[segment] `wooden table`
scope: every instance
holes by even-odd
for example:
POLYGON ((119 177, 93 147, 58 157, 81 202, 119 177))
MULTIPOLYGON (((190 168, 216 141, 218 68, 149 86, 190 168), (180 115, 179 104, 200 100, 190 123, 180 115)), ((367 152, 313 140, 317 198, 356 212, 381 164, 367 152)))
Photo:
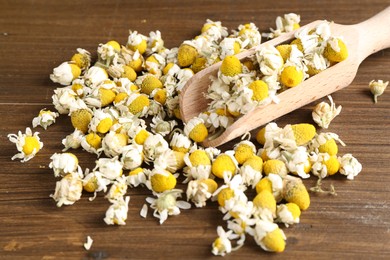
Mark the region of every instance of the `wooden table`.
MULTIPOLYGON (((169 258, 173 259, 196 258, 211 258, 211 244, 216 237, 216 226, 225 224, 215 202, 201 209, 193 208, 176 217, 170 217, 162 226, 150 213, 147 219, 140 218, 139 212, 149 193, 146 189, 132 189, 127 226, 107 226, 102 220, 109 204, 102 194, 91 203, 86 195, 74 205, 58 208, 49 196, 54 190, 56 179, 48 165, 50 156, 62 149, 61 139, 73 131, 68 117, 62 116, 46 131, 39 127, 44 148, 35 158, 24 164, 10 159, 16 152, 15 145, 8 141, 7 134, 23 131, 42 108, 52 108, 51 97, 55 88, 60 86, 50 82, 49 76, 53 68, 69 58, 79 46, 96 54, 97 45, 114 39, 123 44, 127 41, 128 29, 147 34, 153 30, 160 30, 167 47, 177 46, 183 41, 196 35, 207 18, 221 22, 231 30, 243 23, 254 22, 263 32, 275 27, 275 18, 291 11, 301 15, 302 25, 314 20, 323 19, 343 24, 352 24, 366 19, 388 6, 389 2, 384 0, 340 1, 256 1, 192 1, 185 4, 181 1, 44 1, 0 0, 0 112, 1 116, 0 137, 1 148, 0 153, 1 167, 0 174, 0 258, 11 259, 19 258, 34 259, 78 259, 169 258), (95 239, 90 251, 86 251, 82 246, 88 235, 95 239)), ((302 214, 300 224, 284 229, 288 239, 285 252, 281 254, 266 253, 249 237, 243 247, 227 257, 238 259, 260 257, 284 258, 347 259, 390 258, 390 135, 390 95, 388 89, 379 99, 379 103, 374 104, 367 84, 374 79, 390 80, 390 48, 368 57, 361 65, 355 79, 349 87, 334 94, 333 98, 336 104, 343 106, 342 112, 332 123, 329 131, 337 133, 348 146, 340 148, 340 154, 351 153, 363 164, 363 170, 353 182, 341 176, 324 180, 325 187, 334 183, 338 196, 312 195, 312 206, 302 214)), ((276 121, 281 126, 290 123, 311 122, 312 103, 276 121)), ((80 150, 75 152, 82 167, 93 167, 96 157, 80 150)), ((308 187, 315 185, 316 177, 304 181, 308 187)), ((223 148, 232 148, 232 142, 223 148)))

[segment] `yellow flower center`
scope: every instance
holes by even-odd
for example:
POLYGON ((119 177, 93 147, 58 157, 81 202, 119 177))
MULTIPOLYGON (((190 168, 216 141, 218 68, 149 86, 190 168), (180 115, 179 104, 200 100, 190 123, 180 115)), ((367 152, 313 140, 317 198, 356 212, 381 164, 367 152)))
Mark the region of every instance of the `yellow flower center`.
POLYGON ((25 155, 29 155, 33 153, 35 149, 35 152, 38 152, 40 149, 40 145, 38 139, 34 136, 26 136, 24 139, 23 152, 25 155))
POLYGON ((141 55, 144 54, 147 48, 147 42, 144 38, 138 45, 129 45, 127 46, 130 50, 134 51, 134 52, 138 50, 141 55))
POLYGON ((234 197, 234 190, 233 190, 230 188, 224 188, 218 193, 217 198, 218 204, 222 207, 226 206, 225 205, 225 202, 230 199, 234 197))
POLYGON ((253 205, 258 208, 265 209, 269 209, 274 215, 276 212, 276 201, 272 193, 268 190, 264 190, 259 193, 256 196, 253 200, 253 205))
POLYGON ((92 114, 86 109, 80 109, 71 113, 71 122, 74 128, 79 130, 84 133, 88 132, 89 124, 92 118, 92 114))
POLYGON ((87 67, 88 66, 88 62, 89 62, 87 57, 80 53, 78 53, 74 54, 71 58, 71 61, 75 63, 79 68, 83 69, 87 67))
POLYGON ((84 190, 88 192, 95 192, 98 187, 97 182, 97 181, 96 177, 93 177, 89 179, 88 182, 83 185, 84 190))
POLYGON ((286 203, 286 205, 288 209, 291 213, 294 219, 294 220, 300 217, 301 213, 301 211, 298 205, 294 203, 286 203))
POLYGON ((336 155, 338 152, 338 146, 335 140, 333 138, 328 140, 323 144, 318 147, 319 151, 319 152, 323 153, 327 153, 331 156, 336 155))
POLYGON ((236 75, 242 73, 242 65, 239 59, 235 56, 226 56, 222 62, 220 69, 221 73, 226 76, 230 76, 231 77, 236 75))
POLYGON ((253 81, 249 86, 249 90, 250 88, 253 92, 252 100, 258 101, 262 101, 263 100, 269 96, 268 91, 268 86, 264 81, 260 80, 255 80, 257 81, 253 81))
POLYGON ((234 155, 236 159, 239 164, 242 164, 247 160, 254 155, 254 152, 251 146, 247 144, 243 143, 242 143, 235 148, 235 152, 234 155))
POLYGON ((340 62, 344 60, 348 57, 348 50, 344 42, 340 39, 338 39, 338 47, 341 49, 339 50, 341 51, 337 52, 333 49, 329 43, 327 45, 325 49, 323 54, 329 61, 334 62, 340 62))
POLYGON ((301 40, 297 38, 298 39, 294 39, 291 43, 291 45, 296 45, 299 51, 300 50, 301 52, 305 51, 303 49, 303 46, 301 40))
POLYGON ((150 133, 146 130, 145 129, 141 129, 136 135, 134 138, 134 140, 137 144, 142 145, 144 144, 145 140, 149 137, 150 133))
POLYGON ((115 96, 114 103, 118 103, 124 100, 128 97, 128 94, 124 92, 120 92, 122 93, 119 93, 115 96))
POLYGON ((179 47, 177 57, 177 62, 180 67, 187 67, 194 63, 195 60, 198 54, 197 50, 192 46, 185 44, 183 44, 179 47))
POLYGON ((155 98, 153 99, 162 105, 164 105, 166 102, 167 97, 167 93, 166 89, 159 89, 155 94, 153 98, 155 98))
POLYGON ((115 98, 116 94, 113 90, 104 88, 101 87, 99 90, 99 95, 101 103, 102 108, 103 107, 107 106, 113 102, 115 98))
POLYGON ((126 66, 123 66, 124 71, 121 76, 128 79, 132 82, 134 82, 137 76, 136 72, 135 71, 132 67, 128 66, 124 65, 126 66))
POLYGON ((261 129, 260 129, 256 135, 256 139, 259 144, 264 145, 266 140, 265 139, 265 134, 266 128, 264 127, 261 129))
POLYGON ((328 175, 332 175, 336 174, 339 170, 340 168, 340 164, 335 155, 332 155, 328 160, 324 161, 324 165, 325 165, 327 169, 327 173, 328 175))
POLYGON ((283 235, 280 229, 278 228, 277 228, 271 232, 268 233, 262 240, 263 243, 268 250, 274 252, 283 252, 285 248, 286 243, 284 239, 283 235))
POLYGON ((204 150, 196 150, 189 155, 189 159, 191 163, 194 167, 196 167, 200 165, 211 165, 211 163, 210 158, 209 158, 204 150))
POLYGON ((316 133, 316 129, 315 129, 314 125, 310 124, 302 123, 301 124, 297 124, 291 125, 297 145, 301 146, 307 143, 313 139, 316 133))
POLYGON ((150 103, 150 102, 149 98, 145 95, 141 94, 131 102, 132 103, 128 105, 129 112, 135 115, 142 112, 145 107, 149 107, 150 103))
POLYGON ((218 184, 212 179, 203 179, 205 180, 200 180, 200 182, 206 184, 207 186, 207 191, 212 194, 213 193, 217 190, 218 186, 218 184))
POLYGON ((71 68, 72 76, 73 74, 73 79, 75 79, 79 77, 81 73, 81 71, 80 67, 75 64, 69 64, 71 68))
MULTIPOLYGON (((82 90, 83 88, 84 87, 80 84, 73 84, 71 87, 73 91, 77 94, 78 94, 78 90, 82 90)), ((83 94, 79 95, 79 96, 83 96, 81 95, 83 94)))
POLYGON ((292 49, 291 45, 287 44, 282 44, 277 46, 276 47, 277 51, 278 50, 284 61, 285 63, 286 61, 290 56, 291 50, 292 49))
POLYGON ((119 43, 116 41, 113 40, 109 41, 105 44, 110 46, 113 47, 114 50, 118 52, 120 51, 121 47, 119 43))
POLYGON ((134 69, 134 71, 138 73, 142 71, 143 67, 143 60, 140 58, 138 58, 138 59, 130 61, 127 65, 128 66, 134 69))
POLYGON ((86 142, 92 147, 96 149, 99 149, 101 146, 102 141, 100 136, 98 134, 94 133, 90 133, 84 138, 86 138, 86 142))
POLYGON ((141 92, 146 94, 149 95, 156 89, 159 88, 163 88, 163 84, 162 83, 157 77, 150 75, 149 75, 143 79, 141 86, 141 92))
POLYGON ((303 80, 304 74, 302 70, 297 69, 297 67, 293 66, 286 66, 281 73, 280 80, 282 84, 288 87, 294 87, 301 83, 303 80))
POLYGON ((277 174, 281 176, 285 176, 287 173, 287 168, 284 162, 278 159, 271 159, 264 162, 263 167, 264 174, 268 176, 270 173, 277 174))
POLYGON ((237 169, 235 164, 230 156, 226 154, 221 154, 213 161, 212 166, 212 172, 216 177, 224 179, 223 178, 224 171, 225 172, 230 172, 232 176, 233 175, 235 174, 237 169))
POLYGON ((138 174, 143 172, 143 168, 139 167, 129 172, 129 176, 138 175, 138 174))
POLYGON ((253 156, 249 158, 245 161, 243 165, 246 166, 248 165, 249 166, 253 169, 257 171, 262 172, 263 162, 262 158, 256 155, 253 155, 253 156))
POLYGON ((108 132, 113 124, 113 120, 111 118, 107 117, 107 118, 102 119, 99 123, 96 128, 97 132, 101 133, 103 134, 108 132))
POLYGON ((189 134, 189 138, 196 142, 203 142, 208 136, 208 131, 206 127, 203 123, 198 123, 200 124, 195 125, 189 134))
POLYGON ((288 182, 284 184, 283 191, 283 198, 288 202, 292 202, 299 206, 300 210, 306 210, 310 205, 310 197, 306 188, 302 181, 299 179, 295 181, 288 181, 288 182))
POLYGON ((265 190, 270 191, 268 192, 272 192, 272 182, 267 178, 262 178, 256 185, 256 192, 259 193, 265 190))
POLYGON ((168 190, 175 188, 177 182, 175 177, 174 177, 172 173, 169 172, 164 170, 164 174, 157 173, 152 175, 150 180, 153 191, 160 193, 165 191, 168 190))
POLYGON ((204 57, 197 56, 191 67, 191 69, 192 69, 194 73, 196 73, 204 69, 206 66, 207 59, 204 57))

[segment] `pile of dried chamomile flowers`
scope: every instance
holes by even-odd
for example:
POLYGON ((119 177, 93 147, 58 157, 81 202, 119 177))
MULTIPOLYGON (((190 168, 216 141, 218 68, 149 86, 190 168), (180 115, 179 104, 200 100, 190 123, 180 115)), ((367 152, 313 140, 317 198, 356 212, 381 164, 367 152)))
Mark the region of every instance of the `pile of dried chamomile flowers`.
MULTIPOLYGON (((56 113, 43 108, 32 122, 33 127, 40 126, 45 129, 53 123, 60 114, 69 116, 75 130, 62 139, 63 150, 51 156, 49 166, 58 180, 52 197, 58 207, 75 204, 85 192, 92 200, 101 192, 110 203, 103 220, 108 225, 125 225, 130 201, 129 190, 139 187, 150 190, 150 195, 139 213, 146 218, 149 207, 162 225, 168 218, 194 206, 200 208, 211 202, 218 205, 227 227, 217 226, 217 237, 212 244, 212 254, 224 255, 242 247, 248 235, 265 251, 283 252, 287 243, 283 228, 299 223, 301 212, 308 209, 310 202, 309 192, 301 180, 314 175, 320 180, 339 173, 352 180, 361 170, 361 164, 350 154, 339 155, 338 146, 344 144, 335 133, 318 131, 313 124, 304 123, 280 127, 275 123, 270 123, 257 132, 256 139, 247 134, 236 144, 225 150, 202 147, 201 142, 229 125, 236 118, 257 106, 279 101, 276 93, 295 86, 308 77, 345 58, 347 51, 340 38, 331 36, 328 22, 321 23, 314 31, 297 31, 295 40, 289 44, 278 46, 263 45, 253 58, 241 62, 233 55, 261 43, 262 36, 258 28, 252 23, 240 25, 230 33, 221 23, 207 20, 199 35, 182 43, 178 48, 167 49, 159 31, 151 32, 148 36, 132 30, 124 46, 113 40, 97 47, 97 61, 92 61, 90 52, 80 48, 71 58, 54 69, 49 78, 63 86, 55 89, 52 98, 56 113), (196 73, 217 61, 222 61, 221 70, 211 84, 207 96, 212 100, 209 110, 185 124, 180 120, 178 95, 188 80, 196 73), (75 149, 82 149, 97 156, 93 169, 82 169, 76 156, 71 151, 75 149)), ((43 146, 38 135, 27 128, 25 133, 9 134, 9 140, 15 143, 19 153, 11 159, 31 160, 43 146)), ((323 104, 313 111, 314 120, 322 128, 327 128, 331 120, 341 111, 330 98, 331 104, 323 104)), ((300 17, 294 13, 276 19, 277 28, 265 36, 271 38, 299 28, 300 17)), ((323 191, 319 184, 314 191, 323 191)))

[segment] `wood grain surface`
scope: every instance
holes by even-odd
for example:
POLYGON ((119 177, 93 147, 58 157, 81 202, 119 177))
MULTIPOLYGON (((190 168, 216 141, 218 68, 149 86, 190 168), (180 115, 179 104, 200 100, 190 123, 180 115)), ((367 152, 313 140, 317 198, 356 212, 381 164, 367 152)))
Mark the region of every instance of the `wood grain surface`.
MULTIPOLYGON (((62 149, 61 139, 73 131, 68 117, 62 116, 47 130, 39 129, 44 147, 35 158, 25 163, 10 160, 16 152, 15 145, 8 141, 7 135, 25 129, 42 108, 53 108, 51 97, 56 86, 48 77, 53 68, 69 58, 79 46, 95 54, 98 44, 114 39, 123 44, 127 41, 128 29, 147 34, 153 30, 160 30, 167 47, 171 48, 196 35, 207 18, 220 21, 231 30, 243 23, 254 22, 263 32, 275 27, 275 17, 291 12, 300 13, 303 25, 315 20, 324 19, 342 24, 352 24, 365 20, 389 5, 387 0, 333 1, 169 1, 98 1, 0 0, 0 166, 0 259, 7 259, 169 259, 213 258, 210 245, 216 237, 216 226, 225 225, 215 203, 210 203, 205 208, 185 210, 179 216, 171 217, 162 225, 150 215, 145 220, 138 215, 149 193, 146 189, 130 189, 131 198, 127 226, 107 226, 103 220, 109 202, 101 195, 91 203, 86 193, 75 205, 58 208, 49 196, 54 190, 56 179, 48 167, 50 155, 62 149), (95 241, 88 252, 82 247, 88 235, 95 241)), ((390 90, 386 90, 377 104, 373 103, 367 84, 374 79, 390 80, 390 48, 368 57, 361 65, 355 79, 350 86, 332 95, 335 103, 343 107, 341 114, 332 122, 329 131, 337 133, 348 146, 340 148, 340 154, 351 153, 363 164, 363 170, 355 180, 349 181, 342 177, 324 179, 324 186, 335 185, 338 196, 313 195, 310 208, 302 214, 300 224, 284 229, 287 236, 286 252, 279 254, 266 253, 249 237, 244 246, 225 258, 245 259, 265 257, 276 259, 385 259, 390 257, 390 90)), ((307 122, 311 123, 312 103, 277 120, 278 125, 307 122)), ((96 157, 79 149, 76 153, 83 168, 93 167, 96 157)), ((308 187, 315 185, 316 177, 304 181, 308 187)), ((223 149, 231 149, 234 142, 225 145, 223 149)))

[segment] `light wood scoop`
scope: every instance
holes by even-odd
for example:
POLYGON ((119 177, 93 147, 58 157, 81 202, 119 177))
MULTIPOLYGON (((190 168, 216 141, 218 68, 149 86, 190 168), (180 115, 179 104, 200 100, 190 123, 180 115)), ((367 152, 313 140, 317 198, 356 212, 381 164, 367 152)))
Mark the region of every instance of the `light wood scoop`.
MULTIPOLYGON (((331 24, 331 34, 335 36, 341 36, 347 47, 349 55, 347 59, 334 65, 314 76, 307 79, 297 86, 284 91, 278 95, 280 102, 258 107, 252 111, 240 117, 219 136, 214 139, 207 139, 202 144, 207 147, 212 146, 218 146, 246 133, 294 110, 343 88, 349 85, 353 80, 360 64, 366 57, 378 51, 390 47, 390 6, 386 9, 367 20, 358 24, 350 25, 331 24)), ((203 94, 206 93, 210 83, 210 76, 216 76, 221 63, 221 61, 201 71, 193 76, 187 83, 180 94, 180 108, 182 119, 185 123, 202 112, 206 111, 208 105, 208 101, 203 94)), ((275 46, 293 40, 295 32, 291 32, 266 42, 265 44, 271 44, 275 46)), ((236 55, 240 60, 253 54, 263 44, 236 55)), ((299 29, 307 28, 312 29, 324 21, 315 21, 299 29)))

